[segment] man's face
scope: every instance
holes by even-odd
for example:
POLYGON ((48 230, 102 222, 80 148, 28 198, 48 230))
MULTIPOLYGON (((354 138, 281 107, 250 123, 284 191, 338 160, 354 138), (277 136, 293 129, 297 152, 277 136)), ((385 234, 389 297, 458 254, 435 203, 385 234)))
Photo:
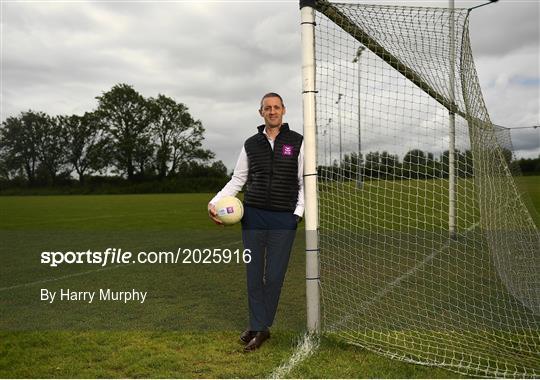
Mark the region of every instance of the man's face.
POLYGON ((282 105, 281 100, 277 97, 268 97, 263 100, 262 106, 260 110, 260 114, 264 119, 266 126, 272 128, 280 127, 282 124, 283 115, 285 115, 286 111, 284 106, 282 105))

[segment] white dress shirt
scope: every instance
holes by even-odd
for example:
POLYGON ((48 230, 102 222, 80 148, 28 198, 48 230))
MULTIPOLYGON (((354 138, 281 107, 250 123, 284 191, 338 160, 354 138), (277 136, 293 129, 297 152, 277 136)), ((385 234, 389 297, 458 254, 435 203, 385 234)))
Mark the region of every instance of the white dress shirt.
MULTIPOLYGON (((231 179, 223 188, 210 202, 210 204, 215 205, 219 199, 225 196, 235 196, 242 189, 248 178, 249 164, 248 157, 244 147, 242 148, 231 179)), ((302 218, 304 211, 304 199, 303 176, 303 162, 304 146, 302 141, 302 143, 298 157, 298 180, 299 186, 298 195, 298 199, 294 213, 294 214, 302 218)), ((274 140, 269 137, 265 128, 263 132, 266 136, 271 146, 272 150, 274 149, 274 140)))

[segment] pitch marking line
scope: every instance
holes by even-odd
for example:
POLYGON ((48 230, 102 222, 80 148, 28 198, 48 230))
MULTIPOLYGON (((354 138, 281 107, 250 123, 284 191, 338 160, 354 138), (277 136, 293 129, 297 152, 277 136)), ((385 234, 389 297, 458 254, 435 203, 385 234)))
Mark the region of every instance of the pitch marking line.
MULTIPOLYGON (((415 272, 426 264, 433 260, 436 255, 449 247, 453 239, 449 239, 444 245, 433 251, 420 262, 406 272, 400 276, 396 278, 391 282, 384 288, 378 292, 375 296, 366 306, 370 305, 380 299, 384 296, 391 290, 398 285, 404 280, 415 273, 415 272)), ((480 223, 476 223, 464 231, 467 233, 474 229, 480 223)))
POLYGON ((269 378, 276 379, 286 378, 292 369, 312 355, 319 348, 320 340, 318 336, 314 334, 305 333, 301 340, 298 344, 295 350, 287 362, 283 363, 275 369, 269 376, 269 378))
POLYGON ((124 267, 135 264, 133 262, 128 264, 118 265, 91 270, 57 277, 55 278, 40 280, 28 283, 20 284, 7 287, 0 288, 0 292, 3 291, 15 289, 24 287, 28 287, 34 285, 62 280, 68 278, 75 277, 106 270, 114 269, 120 267, 124 267))
MULTIPOLYGON (((11 286, 0 288, 0 292, 20 288, 27 287, 39 284, 57 281, 62 280, 68 278, 76 277, 107 270, 111 270, 117 268, 126 267, 137 263, 130 263, 128 264, 121 264, 108 267, 105 267, 87 271, 70 274, 53 278, 40 280, 27 283, 19 284, 11 286)), ((237 240, 237 241, 219 244, 222 245, 230 245, 239 243, 243 242, 241 240, 237 240)), ((213 246, 209 248, 214 248, 213 246)))
MULTIPOLYGON (((423 260, 407 271, 403 274, 396 278, 378 292, 375 295, 371 300, 363 302, 358 309, 366 309, 381 299, 403 281, 415 273, 416 271, 429 262, 433 260, 436 255, 449 247, 453 239, 448 239, 448 241, 443 245, 430 253, 429 255, 425 256, 423 260)), ((330 331, 335 329, 339 326, 348 321, 352 317, 352 313, 347 316, 345 316, 339 321, 329 327, 330 331)), ((479 225, 479 223, 475 223, 464 231, 465 234, 468 233, 479 225)))

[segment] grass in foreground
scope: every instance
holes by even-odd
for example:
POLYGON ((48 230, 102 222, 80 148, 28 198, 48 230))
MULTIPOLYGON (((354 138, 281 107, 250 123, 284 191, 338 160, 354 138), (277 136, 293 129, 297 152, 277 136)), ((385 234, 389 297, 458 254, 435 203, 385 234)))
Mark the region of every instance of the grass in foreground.
MULTIPOLYGON (((302 334, 305 324, 304 249, 302 235, 299 231, 288 272, 272 338, 260 351, 246 355, 238 341, 238 335, 246 323, 244 272, 241 265, 230 266, 130 267, 70 278, 47 285, 81 287, 105 284, 143 285, 155 290, 155 297, 142 308, 119 308, 124 312, 120 315, 114 307, 97 311, 69 305, 59 309, 45 308, 37 301, 40 284, 0 292, 0 377, 96 378, 101 377, 267 377, 281 364, 289 358, 302 334), (94 328, 102 320, 110 321, 108 330, 94 328), (77 328, 81 321, 90 323, 77 328)), ((160 195, 14 197, 0 197, 0 227, 1 247, 0 288, 71 274, 89 269, 80 267, 47 268, 39 264, 38 253, 46 249, 77 248, 73 245, 101 248, 111 244, 122 247, 160 248, 169 249, 173 247, 230 244, 240 239, 240 228, 218 229, 208 221, 205 210, 210 194, 166 194, 160 195)), ((392 378, 455 378, 457 374, 437 368, 409 364, 389 359, 332 338, 322 338, 318 352, 290 372, 289 377, 392 378)), ((537 177, 524 179, 524 186, 530 190, 533 204, 539 205, 540 196, 537 177)))
MULTIPOLYGON (((201 333, 155 332, 141 331, 137 332, 36 332, 0 333, 0 377, 27 378, 43 377, 48 378, 208 378, 258 378, 269 377, 276 368, 290 357, 300 335, 294 332, 276 331, 268 342, 258 351, 244 354, 236 332, 209 332, 201 333)), ((340 378, 457 378, 456 374, 441 369, 409 364, 388 359, 354 346, 343 343, 331 338, 322 338, 320 347, 312 356, 291 371, 286 377, 340 378)))

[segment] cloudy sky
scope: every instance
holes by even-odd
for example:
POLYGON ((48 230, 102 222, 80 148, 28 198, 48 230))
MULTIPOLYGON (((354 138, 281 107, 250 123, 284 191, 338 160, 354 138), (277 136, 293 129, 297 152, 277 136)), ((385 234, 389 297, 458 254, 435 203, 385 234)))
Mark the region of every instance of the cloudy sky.
MULTIPOLYGON (((1 1, 1 120, 27 109, 40 110, 52 114, 81 114, 97 107, 95 97, 118 83, 128 83, 145 96, 150 97, 162 93, 187 105, 194 117, 201 120, 207 131, 205 144, 232 170, 243 141, 253 133, 260 120, 257 110, 260 96, 271 90, 284 95, 288 109, 287 120, 296 131, 301 131, 301 61, 298 2, 294 1, 1 1)), ((536 0, 501 0, 497 3, 473 11, 470 22, 472 46, 481 86, 492 121, 507 128, 540 125, 540 3, 536 0)), ((519 129, 512 132, 514 147, 519 157, 533 157, 540 154, 540 129, 519 129)), ((399 1, 400 4, 445 7, 448 1, 399 1)), ((456 7, 471 7, 484 1, 456 1, 456 7)), ((362 1, 368 4, 394 4, 398 1, 362 1)))

